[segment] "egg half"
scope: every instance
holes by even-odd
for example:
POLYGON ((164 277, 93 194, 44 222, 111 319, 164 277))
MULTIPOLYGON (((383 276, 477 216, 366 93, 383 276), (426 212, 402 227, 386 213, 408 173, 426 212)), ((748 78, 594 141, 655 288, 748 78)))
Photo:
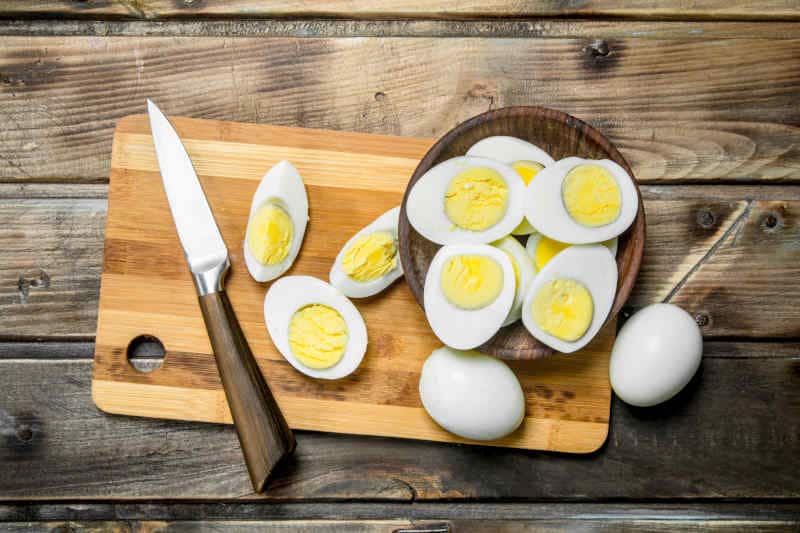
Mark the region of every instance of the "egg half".
POLYGON ((443 246, 434 257, 427 272, 424 289, 424 311, 434 333, 444 344, 457 349, 471 349, 484 343, 496 333, 509 315, 515 296, 515 286, 513 266, 506 252, 488 245, 473 244, 443 246))
POLYGON ((351 301, 332 286, 318 279, 307 276, 288 276, 278 280, 271 285, 264 300, 264 314, 268 332, 276 348, 295 369, 311 377, 325 379, 339 379, 351 374, 360 364, 367 348, 367 331, 363 318, 351 301))
MULTIPOLYGON (((532 180, 544 167, 554 163, 553 158, 546 152, 537 146, 521 139, 509 136, 492 136, 483 139, 474 144, 467 152, 466 156, 486 157, 510 165, 523 179, 525 186, 529 184, 532 180)), ((515 235, 526 235, 531 233, 535 230, 527 220, 523 220, 511 233, 515 235)))
POLYGON ((537 274, 526 295, 522 305, 522 321, 528 331, 541 342, 562 353, 571 353, 581 348, 593 339, 604 323, 609 313, 615 297, 618 276, 616 261, 608 248, 602 245, 571 246, 557 255, 537 274))
POLYGON ((471 243, 476 244, 488 243, 507 235, 522 221, 525 184, 519 174, 509 166, 487 158, 459 156, 445 161, 429 169, 413 186, 409 192, 405 207, 408 220, 415 230, 428 240, 441 244, 471 243))
POLYGON ((330 283, 350 298, 363 298, 377 294, 403 275, 402 267, 398 255, 397 231, 400 207, 398 206, 383 214, 348 240, 337 256, 330 272, 330 283))
POLYGON ((289 161, 281 161, 271 168, 262 179, 253 197, 243 247, 245 260, 249 273, 256 281, 263 282, 277 278, 289 269, 298 255, 304 236, 308 220, 308 200, 302 179, 296 168, 289 161))
POLYGON ((572 244, 582 244, 602 242, 616 237, 625 231, 634 221, 639 207, 637 191, 633 180, 621 166, 611 160, 589 160, 576 157, 569 157, 543 169, 526 189, 525 217, 537 231, 554 240, 572 244))
POLYGON ((514 273, 515 283, 515 294, 512 306, 506 319, 502 325, 506 326, 520 319, 522 303, 526 292, 536 274, 534 269, 533 262, 523 246, 512 236, 508 236, 492 243, 493 246, 505 252, 511 261, 514 273))
MULTIPOLYGON (((536 272, 540 271, 552 258, 565 249, 573 245, 554 240, 544 236, 538 232, 534 232, 528 238, 526 244, 526 250, 533 263, 536 272)), ((618 245, 618 238, 615 238, 599 243, 605 246, 611 251, 612 255, 616 256, 618 245)))

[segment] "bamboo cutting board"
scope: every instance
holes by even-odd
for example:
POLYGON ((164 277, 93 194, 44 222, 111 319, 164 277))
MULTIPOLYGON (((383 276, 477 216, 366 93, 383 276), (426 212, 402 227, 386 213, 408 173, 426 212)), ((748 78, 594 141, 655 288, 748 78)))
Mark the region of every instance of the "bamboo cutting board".
MULTIPOLYGON (((370 345, 360 369, 340 381, 313 380, 295 371, 274 348, 265 329, 263 301, 267 286, 249 278, 241 252, 251 198, 262 176, 277 160, 288 159, 297 166, 306 183, 310 205, 310 220, 301 252, 289 274, 305 274, 325 279, 338 250, 356 231, 399 202, 416 164, 432 144, 432 140, 180 118, 172 120, 190 154, 229 250, 232 266, 226 287, 251 348, 292 428, 300 429, 469 443, 439 428, 422 409, 418 393, 419 372, 427 355, 442 344, 432 335, 424 316, 406 285, 401 280, 377 298, 354 302, 366 320, 370 345)), ((92 393, 98 408, 111 413, 161 418, 231 423, 230 416, 188 270, 163 191, 146 115, 126 117, 119 122, 114 137, 92 393), (166 355, 162 367, 147 374, 137 370, 126 360, 129 342, 143 334, 155 336, 165 345, 166 355)), ((607 437, 610 408, 608 363, 614 328, 610 325, 581 353, 542 360, 508 362, 521 381, 527 399, 526 419, 515 433, 490 445, 580 453, 597 450, 607 437)))

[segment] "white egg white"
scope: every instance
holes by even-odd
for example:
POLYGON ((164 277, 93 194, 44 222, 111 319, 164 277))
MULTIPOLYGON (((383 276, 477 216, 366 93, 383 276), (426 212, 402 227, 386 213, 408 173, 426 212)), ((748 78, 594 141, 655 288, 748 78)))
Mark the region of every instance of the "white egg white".
POLYGON ((302 373, 314 378, 334 380, 345 377, 357 369, 363 359, 367 346, 368 339, 366 326, 361 315, 352 302, 335 288, 321 280, 308 276, 288 276, 278 280, 271 285, 264 300, 264 316, 268 332, 276 348, 293 367, 302 373), (315 369, 305 366, 294 356, 289 343, 289 325, 294 314, 302 308, 314 304, 319 304, 327 306, 337 311, 345 321, 348 331, 348 339, 344 354, 339 362, 329 368, 315 369))
POLYGON ((621 166, 610 160, 589 160, 576 157, 570 157, 558 161, 539 172, 534 180, 526 187, 525 217, 537 231, 555 240, 573 244, 584 244, 602 242, 616 237, 625 231, 633 222, 638 211, 639 203, 635 185, 632 179, 621 166), (597 227, 589 227, 581 225, 570 216, 563 202, 562 195, 563 182, 571 169, 581 164, 594 164, 606 168, 616 180, 620 190, 622 203, 620 214, 616 220, 606 225, 597 227))
POLYGON ((470 156, 483 157, 493 159, 508 164, 518 161, 531 161, 539 163, 543 166, 547 166, 555 162, 555 161, 546 151, 531 143, 515 137, 507 136, 492 136, 483 139, 472 145, 465 155, 470 156))
MULTIPOLYGON (((536 249, 540 241, 543 237, 543 235, 534 231, 534 233, 530 234, 526 242, 526 250, 529 256, 534 262, 534 270, 535 268, 535 261, 536 249)), ((618 248, 618 238, 615 237, 609 241, 607 248, 611 251, 612 255, 616 256, 618 248)), ((591 243, 594 244, 601 244, 606 245, 603 243, 591 243)))
POLYGON ((525 397, 519 382, 513 371, 503 361, 472 351, 462 351, 443 346, 432 352, 423 365, 419 385, 420 398, 424 407, 433 420, 447 431, 467 439, 486 441, 499 439, 513 432, 523 421, 525 413, 525 397))
POLYGON ((330 272, 330 283, 348 297, 355 298, 365 298, 376 294, 382 291, 403 275, 402 266, 398 255, 396 267, 380 278, 366 282, 360 282, 351 278, 343 271, 342 264, 345 253, 354 241, 362 236, 368 235, 378 232, 390 232, 396 240, 400 207, 398 206, 386 212, 360 231, 347 241, 338 254, 330 272))
POLYGON ((491 159, 484 158, 460 156, 445 161, 431 168, 416 182, 409 192, 405 206, 406 214, 410 223, 418 233, 427 239, 439 244, 454 244, 458 243, 479 244, 489 243, 509 234, 523 220, 523 206, 525 186, 524 182, 514 169, 507 165, 491 159), (472 231, 457 227, 446 215, 444 205, 445 194, 451 180, 460 172, 471 167, 486 167, 497 171, 505 181, 509 191, 507 209, 502 219, 494 225, 483 231, 472 231))
POLYGON ((474 348, 489 340, 500 328, 508 316, 515 297, 515 284, 513 267, 506 253, 489 245, 477 244, 460 244, 456 245, 443 246, 434 257, 427 272, 424 289, 424 310, 429 323, 435 335, 446 345, 457 349, 466 350, 474 348), (447 260, 456 255, 477 255, 486 256, 496 261, 501 267, 503 274, 503 284, 500 294, 492 303, 480 309, 469 310, 460 308, 451 303, 443 293, 441 287, 441 272, 447 260))
POLYGON ((262 179, 254 195, 249 216, 249 221, 260 207, 269 203, 273 203, 286 211, 293 224, 293 232, 292 241, 287 256, 279 263, 272 265, 262 264, 254 257, 249 248, 248 239, 251 224, 248 222, 243 248, 245 261, 250 274, 256 281, 263 282, 277 278, 291 267, 299 252, 304 237, 308 219, 308 199, 302 178, 296 168, 289 162, 284 160, 273 166, 262 179))
POLYGON ((516 287, 514 300, 510 311, 506 319, 502 325, 507 326, 520 319, 522 304, 527 290, 536 275, 534 264, 531 258, 524 247, 512 236, 508 236, 493 243, 492 245, 512 256, 516 264, 519 275, 519 283, 516 287))
POLYGON ((522 307, 522 321, 528 331, 541 342, 562 353, 571 353, 581 348, 591 341, 604 324, 612 306, 616 294, 618 273, 615 259, 607 247, 597 244, 568 247, 553 258, 537 275, 527 292, 522 307), (562 340, 543 331, 533 319, 532 304, 536 295, 545 283, 558 278, 565 278, 577 281, 584 285, 592 297, 594 310, 590 326, 582 337, 572 342, 562 340))

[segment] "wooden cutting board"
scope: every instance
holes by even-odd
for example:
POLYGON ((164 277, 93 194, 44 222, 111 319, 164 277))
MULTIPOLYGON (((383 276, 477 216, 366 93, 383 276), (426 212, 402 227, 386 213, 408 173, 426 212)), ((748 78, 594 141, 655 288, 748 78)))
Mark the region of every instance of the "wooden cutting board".
MULTIPOLYGON (((442 344, 431 333, 424 315, 402 280, 378 297, 356 303, 368 327, 369 347, 361 367, 351 376, 335 382, 310 379, 294 370, 275 349, 267 335, 262 308, 267 286, 249 278, 241 252, 251 197, 265 171, 284 158, 296 164, 306 184, 310 203, 310 220, 301 253, 289 274, 307 274, 326 280, 331 263, 346 240, 380 214, 399 203, 410 175, 432 140, 180 118, 172 118, 202 181, 231 257, 232 269, 227 285, 230 298, 251 347, 292 428, 299 429, 468 443, 441 429, 426 415, 418 396, 419 373, 427 355, 442 344)), ((119 121, 114 138, 92 392, 97 407, 111 413, 161 418, 231 423, 230 416, 192 284, 163 191, 146 116, 130 116, 119 121), (149 373, 137 371, 126 358, 130 342, 143 334, 159 338, 167 352, 162 367, 149 373)), ((519 431, 491 445, 581 453, 598 449, 606 439, 610 412, 608 361, 615 328, 608 326, 583 352, 536 361, 510 361, 528 397, 526 417, 519 431)))

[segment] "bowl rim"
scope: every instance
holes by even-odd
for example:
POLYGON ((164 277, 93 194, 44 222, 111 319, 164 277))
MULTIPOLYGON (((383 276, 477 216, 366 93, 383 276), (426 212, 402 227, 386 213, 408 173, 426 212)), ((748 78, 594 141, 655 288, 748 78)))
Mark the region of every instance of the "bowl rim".
MULTIPOLYGON (((440 137, 422 158, 411 176, 404 192, 399 216, 398 241, 400 260, 405 273, 413 272, 408 244, 411 225, 406 212, 407 201, 411 189, 421 176, 430 169, 448 146, 465 132, 489 121, 514 117, 541 117, 560 122, 571 129, 579 130, 597 144, 608 154, 608 158, 621 165, 633 180, 638 198, 637 214, 632 224, 619 236, 628 240, 640 235, 630 244, 634 247, 630 254, 617 256, 618 272, 626 272, 626 276, 619 276, 615 298, 604 325, 616 317, 628 299, 638 277, 642 262, 646 237, 646 225, 643 201, 639 184, 628 162, 611 141, 600 131, 584 121, 562 111, 541 106, 510 106, 484 112, 461 122, 440 137)), ((534 344, 526 349, 502 349, 491 345, 494 337, 476 349, 503 359, 521 360, 541 358, 560 353, 545 345, 531 335, 534 344)), ((405 275, 405 280, 418 304, 424 309, 424 279, 420 281, 416 277, 405 275)))

